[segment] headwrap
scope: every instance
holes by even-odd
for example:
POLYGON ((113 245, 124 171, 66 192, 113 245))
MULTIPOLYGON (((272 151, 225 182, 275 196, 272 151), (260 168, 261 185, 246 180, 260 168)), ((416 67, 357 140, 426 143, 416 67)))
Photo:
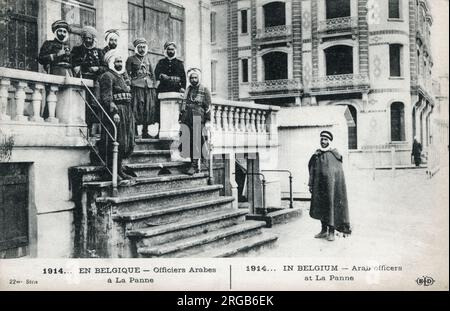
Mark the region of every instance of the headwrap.
POLYGON ((67 22, 63 20, 56 20, 51 26, 52 31, 53 33, 56 32, 57 29, 63 28, 69 31, 69 26, 67 22))
POLYGON ((192 74, 197 74, 199 78, 200 81, 201 75, 201 70, 197 68, 192 68, 187 71, 188 78, 190 78, 192 74))
POLYGON ((171 60, 176 58, 177 54, 177 47, 175 43, 176 42, 169 41, 164 44, 164 54, 167 58, 171 60), (175 48, 175 53, 173 57, 169 57, 167 53, 167 52, 168 47, 172 46, 175 48))
POLYGON ((97 32, 95 28, 91 26, 86 26, 82 28, 81 34, 82 38, 91 37, 94 39, 97 37, 97 32))
POLYGON ((327 138, 331 141, 333 141, 333 136, 331 132, 325 130, 321 132, 320 135, 321 139, 323 137, 327 138))
POLYGON ((142 55, 140 56, 145 56, 148 52, 148 43, 146 39, 144 38, 138 38, 133 41, 133 44, 135 48, 135 53, 139 55, 141 55, 138 52, 138 46, 143 45, 145 45, 145 50, 144 55, 142 55))
POLYGON ((108 43, 111 37, 112 38, 116 38, 118 39, 120 35, 119 34, 118 30, 116 29, 110 29, 105 32, 105 42, 108 43))
POLYGON ((123 65, 122 69, 120 72, 115 69, 114 64, 117 58, 124 58, 116 51, 118 50, 114 49, 107 52, 104 57, 104 62, 108 64, 109 69, 110 69, 119 74, 123 74, 125 71, 125 65, 123 65))
POLYGON ((167 41, 164 45, 164 50, 166 50, 169 46, 173 45, 176 50, 177 47, 175 43, 176 42, 170 41, 168 43, 167 41))

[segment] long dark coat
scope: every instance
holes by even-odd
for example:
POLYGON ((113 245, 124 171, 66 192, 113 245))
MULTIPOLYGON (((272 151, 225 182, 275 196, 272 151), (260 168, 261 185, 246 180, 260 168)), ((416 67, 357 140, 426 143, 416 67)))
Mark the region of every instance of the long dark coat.
POLYGON ((310 160, 308 165, 309 169, 309 186, 312 187, 312 194, 310 210, 310 216, 323 222, 341 232, 351 234, 348 206, 346 186, 342 163, 342 157, 335 148, 328 151, 317 150, 310 160))
MULTIPOLYGON (((133 151, 134 147, 134 121, 130 89, 126 82, 128 78, 126 74, 120 75, 110 69, 99 78, 101 94, 101 103, 112 120, 115 113, 119 114, 120 121, 117 125, 117 140, 119 144, 119 166, 123 158, 129 157, 133 151)), ((110 137, 103 130, 101 140, 98 145, 101 155, 111 167, 112 143, 110 137)), ((109 132, 113 135, 113 129, 111 124, 104 115, 103 121, 109 132)))

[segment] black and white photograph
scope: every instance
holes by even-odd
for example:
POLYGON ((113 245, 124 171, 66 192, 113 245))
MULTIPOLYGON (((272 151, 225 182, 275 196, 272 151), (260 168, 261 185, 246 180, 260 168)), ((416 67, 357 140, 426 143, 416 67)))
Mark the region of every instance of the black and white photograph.
MULTIPOLYGON (((217 291, 240 290, 318 290, 449 291, 449 131, 448 58, 449 0, 0 0, 0 290, 182 290, 217 291)), ((196 305, 187 296, 179 304, 196 305)))

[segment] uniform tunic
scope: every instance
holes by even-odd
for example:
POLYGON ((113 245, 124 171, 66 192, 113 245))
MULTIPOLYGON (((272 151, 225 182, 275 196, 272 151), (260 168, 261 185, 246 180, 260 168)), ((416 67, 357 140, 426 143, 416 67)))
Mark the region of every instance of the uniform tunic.
POLYGON ((309 186, 312 187, 312 193, 310 211, 310 216, 323 222, 341 232, 351 234, 350 226, 346 186, 344 174, 342 166, 342 157, 335 148, 328 151, 317 150, 310 160, 308 165, 309 169, 309 186))
POLYGON ((180 90, 186 88, 186 76, 185 72, 184 63, 180 60, 176 58, 171 60, 168 58, 163 58, 157 63, 155 70, 155 74, 156 78, 160 83, 157 89, 158 93, 167 92, 180 92, 180 90), (160 74, 164 74, 170 77, 167 79, 162 79, 160 74))
POLYGON ((81 70, 81 74, 83 78, 95 80, 103 73, 107 70, 104 65, 103 61, 104 55, 102 50, 98 48, 94 48, 88 49, 83 45, 73 47, 71 54, 72 58, 72 66, 76 67, 80 66, 81 70), (99 67, 99 70, 97 72, 93 72, 90 67, 99 67))
MULTIPOLYGON (((134 119, 132 110, 132 106, 130 88, 126 83, 127 77, 126 72, 123 76, 111 70, 109 70, 100 76, 99 80, 101 96, 101 102, 103 107, 113 121, 113 115, 117 113, 120 117, 120 121, 117 125, 117 140, 119 144, 119 161, 130 156, 134 148, 134 119)), ((108 159, 107 164, 111 166, 112 156, 112 140, 106 133, 106 131, 102 131, 102 137, 99 145, 100 153, 104 159, 108 159)), ((107 127, 108 131, 113 135, 113 130, 110 121, 104 116, 103 124, 107 127)))
POLYGON ((70 52, 57 57, 57 53, 62 50, 70 51, 70 48, 68 44, 60 42, 56 38, 53 40, 48 40, 44 42, 40 50, 38 61, 44 68, 47 73, 51 74, 64 76, 67 74, 72 75, 71 69, 72 69, 71 61, 71 57, 70 52))
POLYGON ((126 62, 126 69, 131 79, 133 104, 133 108, 136 121, 137 124, 141 124, 148 125, 159 121, 159 108, 156 95, 156 82, 154 73, 151 65, 149 55, 142 57, 138 55, 133 55, 128 58, 126 62))

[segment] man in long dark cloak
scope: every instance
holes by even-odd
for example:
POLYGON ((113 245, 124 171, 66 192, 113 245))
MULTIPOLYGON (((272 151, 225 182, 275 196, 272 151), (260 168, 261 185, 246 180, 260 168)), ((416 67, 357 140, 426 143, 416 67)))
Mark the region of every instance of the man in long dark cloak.
MULTIPOLYGON (((134 119, 132 107, 132 99, 130 91, 130 87, 127 83, 128 78, 124 68, 122 57, 113 51, 109 51, 104 59, 109 64, 109 69, 100 76, 99 80, 101 95, 101 103, 111 119, 115 122, 117 129, 117 142, 119 143, 118 162, 118 175, 123 179, 129 179, 135 176, 129 176, 130 172, 125 173, 122 164, 122 160, 130 156, 134 148, 134 119)), ((112 169, 112 148, 113 150, 112 140, 109 136, 106 131, 102 131, 101 141, 98 144, 101 156, 105 159, 108 168, 112 169)), ((113 135, 113 129, 111 124, 104 115, 104 124, 109 132, 113 135)))
POLYGON ((343 158, 336 149, 331 148, 331 143, 333 139, 332 133, 328 131, 322 131, 320 134, 320 142, 321 148, 317 150, 311 158, 308 165, 309 171, 309 189, 312 195, 311 199, 310 216, 321 221, 322 229, 314 238, 325 238, 329 241, 334 241, 335 237, 335 230, 341 232, 345 235, 351 234, 348 206, 346 186, 342 163, 343 158))

